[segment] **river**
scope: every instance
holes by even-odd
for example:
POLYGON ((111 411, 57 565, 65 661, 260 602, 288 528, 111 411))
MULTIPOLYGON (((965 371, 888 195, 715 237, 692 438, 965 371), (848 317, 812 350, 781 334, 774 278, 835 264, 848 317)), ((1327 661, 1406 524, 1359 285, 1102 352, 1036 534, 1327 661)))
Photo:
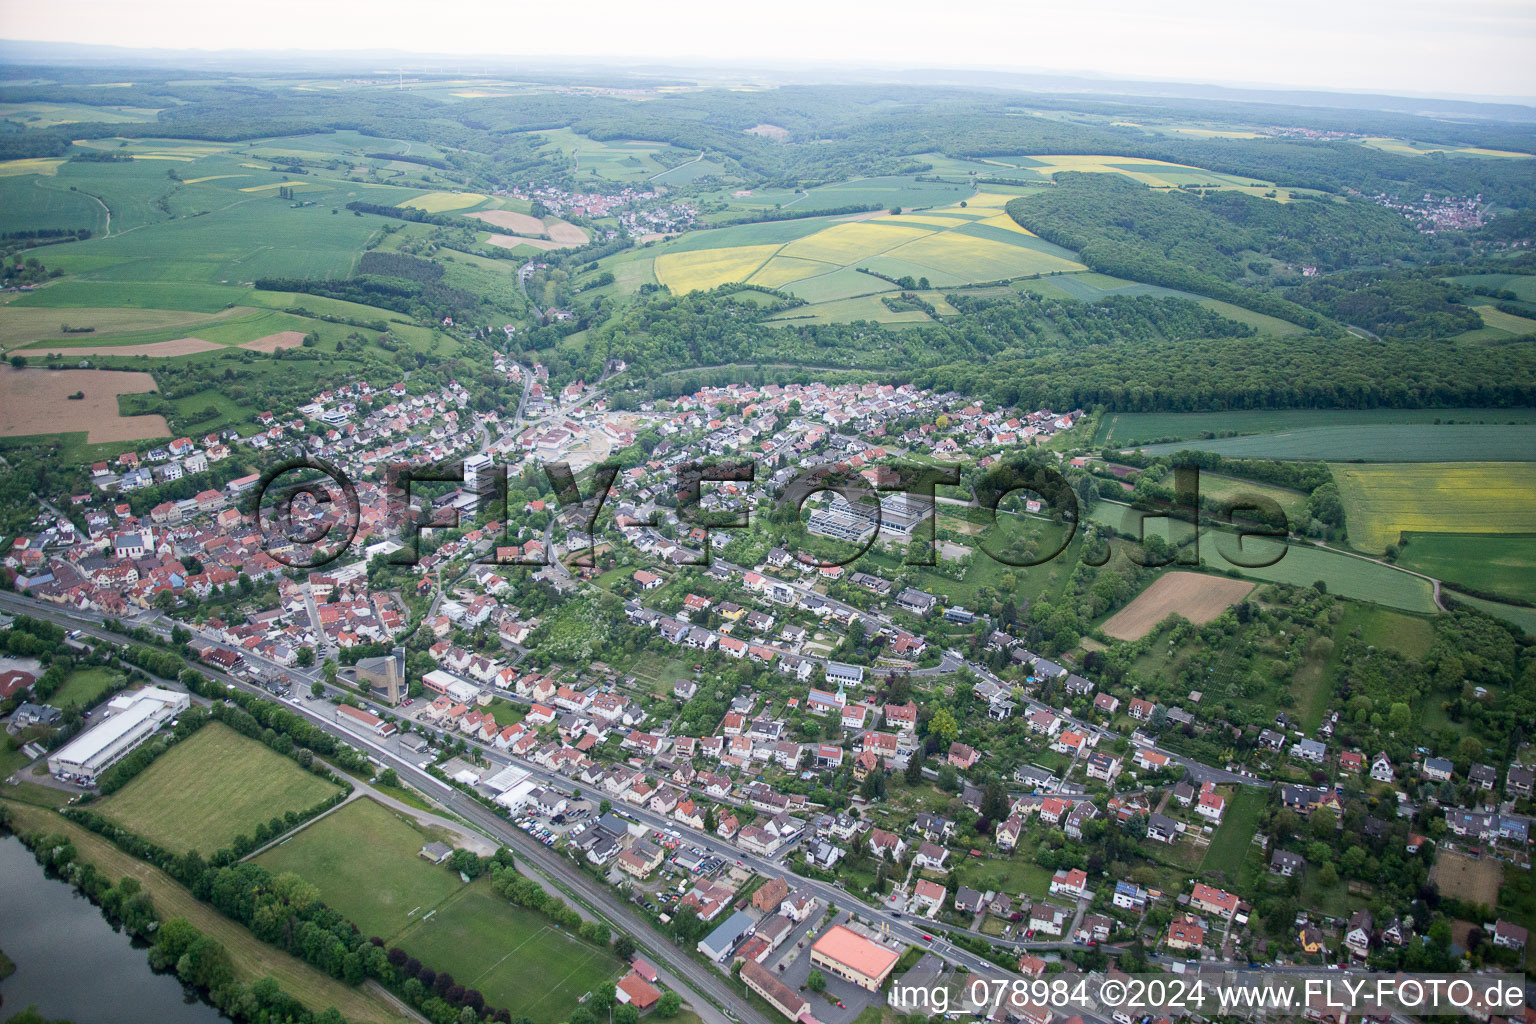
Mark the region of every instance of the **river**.
POLYGON ((27 848, 15 837, 0 838, 0 948, 18 967, 14 974, 0 983, 0 1019, 7 1018, 33 1004, 46 1019, 64 1018, 80 1024, 216 1024, 224 1020, 214 1009, 198 1001, 188 1003, 181 984, 173 975, 153 973, 148 964, 146 949, 134 948, 128 935, 114 931, 98 909, 66 883, 48 877, 27 848))

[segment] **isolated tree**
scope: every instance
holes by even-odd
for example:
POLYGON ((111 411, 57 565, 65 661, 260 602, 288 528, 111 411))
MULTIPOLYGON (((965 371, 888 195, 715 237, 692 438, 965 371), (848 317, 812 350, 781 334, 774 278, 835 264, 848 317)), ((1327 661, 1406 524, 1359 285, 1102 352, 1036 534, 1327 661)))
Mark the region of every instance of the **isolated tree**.
POLYGON ((812 970, 807 977, 806 983, 808 988, 815 992, 821 992, 825 990, 827 983, 824 974, 819 970, 812 970))

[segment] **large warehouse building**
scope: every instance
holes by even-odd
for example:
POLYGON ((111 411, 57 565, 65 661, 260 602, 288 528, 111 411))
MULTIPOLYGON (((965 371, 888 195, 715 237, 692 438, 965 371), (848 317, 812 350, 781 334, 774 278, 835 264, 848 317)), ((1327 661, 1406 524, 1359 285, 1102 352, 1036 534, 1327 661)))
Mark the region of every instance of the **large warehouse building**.
POLYGON ((901 956, 898 952, 865 937, 842 925, 834 925, 811 947, 811 961, 814 966, 823 968, 870 991, 877 991, 892 971, 901 956))
POLYGON ((107 706, 109 717, 75 737, 48 758, 49 771, 60 779, 94 784, 100 774, 124 757, 165 723, 190 706, 190 697, 184 693, 152 686, 114 698, 107 706))

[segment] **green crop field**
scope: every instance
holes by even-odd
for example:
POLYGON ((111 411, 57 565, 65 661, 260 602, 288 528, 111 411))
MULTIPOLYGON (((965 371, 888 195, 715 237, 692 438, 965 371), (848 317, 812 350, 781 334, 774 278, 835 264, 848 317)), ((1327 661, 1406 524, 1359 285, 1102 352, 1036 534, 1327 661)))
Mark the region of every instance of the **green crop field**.
POLYGON ((1536 534, 1503 535, 1408 532, 1405 536, 1409 543, 1402 549, 1397 563, 1453 584, 1457 584, 1482 593, 1493 593, 1536 603, 1536 534))
POLYGON ((261 854, 256 861, 273 872, 293 871, 319 887, 324 901, 358 925, 364 935, 391 938, 463 886, 458 875, 444 866, 430 864, 419 856, 421 846, 438 838, 409 819, 371 799, 357 799, 307 826, 295 836, 261 854))
POLYGON ((514 1017, 526 1016, 538 1024, 551 1024, 566 1020, 582 996, 617 976, 619 964, 610 953, 576 937, 571 931, 557 928, 539 912, 515 906, 491 891, 488 878, 482 878, 469 885, 438 907, 437 912, 415 923, 396 943, 426 964, 452 964, 456 982, 479 990, 491 1005, 509 1009, 514 1017))
POLYGON ((1536 409, 1456 409, 1297 410, 1252 410, 1204 413, 1110 413, 1102 418, 1092 444, 1126 446, 1183 440, 1201 440, 1200 449, 1211 450, 1210 443, 1235 440, 1231 435, 1268 435, 1325 427, 1409 425, 1536 425, 1536 409))
POLYGON ((1232 570, 1251 578, 1306 587, 1321 579, 1332 594, 1414 612, 1434 612, 1431 584, 1426 581, 1401 571, 1342 553, 1314 547, 1290 545, 1281 559, 1272 566, 1261 568, 1242 568, 1231 563, 1223 555, 1223 548, 1235 554, 1235 539, 1230 536, 1221 537, 1209 530, 1202 534, 1201 555, 1206 567, 1223 571, 1232 570))
POLYGON ((208 855, 226 847, 237 836, 274 817, 311 808, 337 792, 336 786, 298 766, 295 762, 217 722, 212 722, 169 750, 125 786, 96 806, 105 817, 176 853, 192 849, 208 855))
POLYGON ((90 197, 68 189, 67 185, 60 186, 53 175, 0 176, 0 232, 42 229, 88 229, 98 233, 105 223, 105 209, 90 197))
MULTIPOLYGON (((1305 544, 1290 544, 1276 563, 1260 568, 1241 567, 1228 560, 1222 552, 1237 555, 1237 539, 1233 534, 1207 527, 1200 531, 1200 557, 1207 570, 1223 572, 1232 571, 1246 578, 1305 587, 1321 580, 1332 594, 1412 612, 1435 612, 1430 583, 1407 572, 1346 553, 1305 544)), ((1100 501, 1089 515, 1091 519, 1119 531, 1137 532, 1138 515, 1126 505, 1100 501)), ((1244 561, 1256 561, 1277 551, 1276 541, 1252 537, 1243 542, 1244 561)), ((1166 537, 1166 519, 1155 518, 1147 526, 1148 533, 1166 537)), ((1116 540, 1116 546, 1127 542, 1116 540)))
POLYGON ((1324 460, 1334 462, 1406 462, 1425 463, 1467 461, 1522 462, 1536 450, 1536 424, 1397 424, 1303 427, 1275 432, 1209 440, 1189 440, 1139 446, 1148 456, 1167 455, 1185 449, 1196 449, 1234 458, 1266 458, 1284 460, 1324 460))
POLYGON ((104 693, 121 675, 106 667, 94 667, 73 671, 61 686, 49 699, 49 703, 62 709, 73 707, 88 709, 95 705, 104 693))

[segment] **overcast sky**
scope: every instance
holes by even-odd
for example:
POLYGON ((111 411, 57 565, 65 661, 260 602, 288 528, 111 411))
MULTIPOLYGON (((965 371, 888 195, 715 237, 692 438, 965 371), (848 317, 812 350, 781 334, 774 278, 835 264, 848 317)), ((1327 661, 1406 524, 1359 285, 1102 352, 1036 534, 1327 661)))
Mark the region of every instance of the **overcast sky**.
POLYGON ((684 60, 778 66, 808 62, 846 66, 937 67, 1097 73, 1115 77, 1465 96, 1536 97, 1536 3, 1531 0, 1267 0, 1223 0, 1208 4, 1125 0, 985 0, 945 4, 931 0, 780 0, 743 5, 739 0, 580 0, 568 3, 459 0, 266 0, 242 6, 202 0, 0 0, 0 38, 145 47, 217 49, 396 49, 432 53, 607 57, 660 62, 684 60))

